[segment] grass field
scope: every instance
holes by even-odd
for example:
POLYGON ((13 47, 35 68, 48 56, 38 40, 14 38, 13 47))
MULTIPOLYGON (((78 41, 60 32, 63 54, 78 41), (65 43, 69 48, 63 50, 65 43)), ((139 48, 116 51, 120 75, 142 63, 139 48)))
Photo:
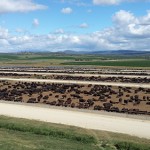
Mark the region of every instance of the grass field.
POLYGON ((149 150, 150 148, 150 140, 142 139, 139 138, 126 135, 102 131, 89 130, 75 127, 55 124, 41 122, 37 121, 22 119, 12 118, 8 117, 0 116, 0 150, 149 150))
POLYGON ((99 61, 83 62, 67 62, 62 64, 65 65, 87 65, 102 66, 119 66, 134 67, 150 67, 150 60, 121 60, 123 61, 117 60, 119 61, 99 61))
POLYGON ((97 55, 73 55, 55 54, 47 54, 43 53, 39 54, 33 54, 35 53, 31 54, 0 54, 0 66, 33 66, 37 67, 55 65, 83 65, 102 66, 112 66, 119 67, 117 66, 123 67, 121 66, 130 67, 150 67, 150 60, 144 58, 146 57, 143 56, 134 57, 128 56, 112 56, 108 55, 108 56, 101 55, 95 56, 97 55))

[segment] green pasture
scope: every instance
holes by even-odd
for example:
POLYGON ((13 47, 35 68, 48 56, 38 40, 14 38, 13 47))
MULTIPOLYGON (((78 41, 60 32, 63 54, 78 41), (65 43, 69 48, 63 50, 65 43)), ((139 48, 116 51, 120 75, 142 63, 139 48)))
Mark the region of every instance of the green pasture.
POLYGON ((139 138, 126 135, 102 131, 89 130, 81 128, 70 126, 61 125, 57 124, 47 123, 36 121, 24 119, 20 119, 1 116, 0 117, 0 150, 149 150, 150 148, 150 140, 144 139, 139 138))

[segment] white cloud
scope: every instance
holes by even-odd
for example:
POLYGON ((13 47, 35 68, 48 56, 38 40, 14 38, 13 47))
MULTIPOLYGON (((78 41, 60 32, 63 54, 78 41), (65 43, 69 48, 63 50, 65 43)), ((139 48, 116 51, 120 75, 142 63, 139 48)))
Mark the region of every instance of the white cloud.
POLYGON ((113 15, 113 20, 116 24, 121 25, 121 24, 124 25, 128 24, 132 22, 137 22, 138 21, 136 17, 130 12, 128 12, 124 10, 120 10, 119 12, 115 13, 114 17, 113 15))
POLYGON ((150 25, 150 10, 147 11, 147 13, 149 14, 141 18, 142 22, 142 25, 150 25))
POLYGON ((100 31, 97 31, 93 33, 87 34, 83 34, 77 35, 73 33, 65 33, 61 28, 50 34, 46 35, 33 35, 29 34, 23 35, 11 35, 8 30, 9 29, 1 28, 0 26, 0 52, 11 52, 23 50, 36 50, 40 51, 44 50, 49 51, 56 51, 69 49, 74 50, 91 50, 95 51, 100 50, 150 50, 150 43, 149 45, 150 37, 150 23, 149 25, 150 17, 150 11, 147 12, 147 15, 139 17, 137 17, 133 14, 130 12, 122 10, 121 10, 117 12, 116 12, 113 17, 113 26, 100 31))
POLYGON ((7 29, 0 27, 0 38, 2 39, 3 38, 7 38, 8 36, 8 29, 7 29))
POLYGON ((5 46, 9 45, 8 41, 5 39, 0 39, 0 44, 1 46, 5 46))
POLYGON ((120 3, 122 1, 120 0, 93 0, 93 4, 98 5, 115 5, 120 3))
POLYGON ((26 30, 21 28, 16 28, 15 31, 16 33, 25 34, 29 31, 26 30))
POLYGON ((60 11, 65 14, 70 14, 74 11, 69 7, 65 7, 67 8, 64 8, 60 11))
POLYGON ((0 0, 0 13, 7 13, 22 12, 26 12, 38 10, 42 10, 47 8, 48 7, 40 4, 35 3, 31 0, 0 0))
POLYGON ((88 3, 84 1, 86 0, 53 0, 56 2, 57 1, 63 3, 69 4, 70 5, 83 6, 88 6, 88 3))
POLYGON ((148 11, 147 15, 142 17, 135 17, 131 12, 123 11, 125 10, 120 10, 120 11, 116 13, 113 17, 113 20, 115 24, 115 30, 122 35, 126 36, 127 37, 137 37, 135 38, 144 37, 149 37, 150 35, 150 11, 148 11))
POLYGON ((140 2, 150 2, 150 0, 92 0, 93 4, 96 5, 116 5, 122 3, 127 3, 140 2))
POLYGON ((64 30, 60 28, 61 29, 58 29, 54 32, 57 34, 64 34, 64 30))
POLYGON ((88 24, 87 23, 83 23, 78 26, 81 28, 88 28, 88 24))
POLYGON ((39 20, 35 18, 32 23, 33 26, 35 27, 39 26, 39 20))

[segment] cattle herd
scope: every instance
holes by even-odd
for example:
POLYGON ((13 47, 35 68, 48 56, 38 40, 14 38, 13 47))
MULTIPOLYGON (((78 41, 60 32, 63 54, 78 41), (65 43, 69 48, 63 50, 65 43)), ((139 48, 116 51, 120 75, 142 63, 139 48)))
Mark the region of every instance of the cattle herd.
POLYGON ((76 73, 81 74, 104 74, 121 75, 139 75, 141 76, 150 75, 150 70, 136 69, 131 69, 131 70, 124 68, 95 68, 85 67, 71 66, 73 67, 67 66, 52 66, 48 67, 2 67, 0 68, 0 72, 6 71, 10 71, 15 72, 13 71, 20 72, 35 72, 52 73, 67 73, 72 74, 76 73))
MULTIPOLYGON (((9 101, 19 102, 34 103, 39 103, 54 106, 68 107, 82 109, 86 109, 100 111, 104 111, 121 113, 134 114, 150 115, 150 88, 142 88, 115 86, 96 85, 88 84, 90 85, 70 84, 59 84, 55 83, 35 82, 29 82, 7 81, 0 81, 0 100, 9 101)), ((62 78, 66 78, 64 75, 62 78)))
POLYGON ((22 78, 29 78, 46 79, 50 79, 65 80, 69 80, 86 81, 92 81, 109 82, 115 82, 132 83, 145 83, 149 84, 150 82, 150 78, 146 77, 137 77, 139 78, 134 77, 130 78, 131 77, 117 77, 113 76, 108 77, 96 76, 80 76, 82 75, 77 76, 67 75, 63 75, 63 76, 58 74, 52 75, 37 75, 36 73, 34 74, 27 74, 21 73, 23 74, 13 73, 6 73, 0 72, 0 77, 5 77, 22 78))
POLYGON ((5 77, 10 78, 30 78, 31 81, 13 81, 0 80, 0 100, 17 102, 34 103, 39 103, 54 106, 68 107, 82 109, 86 109, 100 111, 104 111, 121 113, 134 114, 150 115, 150 88, 117 86, 107 85, 95 85, 91 83, 87 84, 55 83, 33 82, 31 78, 42 79, 69 80, 84 81, 109 82, 132 83, 139 84, 150 84, 150 70, 143 70, 139 69, 135 70, 108 68, 93 68, 93 69, 81 67, 64 67, 55 66, 51 67, 44 68, 24 67, 23 68, 17 67, 14 68, 10 67, 6 67, 0 68, 0 79, 5 77), (92 74, 85 76, 81 74, 92 74), (125 75, 123 76, 113 76, 115 75, 125 75), (125 76, 127 75, 131 75, 133 77, 125 76), (106 73, 110 76, 105 76, 106 73), (65 74, 60 74, 58 73, 67 73, 65 74), (47 74, 51 72, 53 74, 47 74), (103 76, 100 75, 103 74, 103 76))
POLYGON ((105 77, 97 76, 99 77, 91 76, 87 77, 89 76, 84 77, 86 76, 76 76, 62 75, 64 76, 57 75, 53 75, 51 76, 44 76, 43 78, 45 77, 47 79, 56 79, 61 80, 59 79, 64 80, 73 80, 88 81, 99 81, 103 82, 101 81, 108 82, 117 82, 132 83, 150 83, 150 78, 144 77, 146 78, 142 78, 138 77, 140 78, 136 78, 120 77, 113 77, 115 76, 109 77, 105 77))

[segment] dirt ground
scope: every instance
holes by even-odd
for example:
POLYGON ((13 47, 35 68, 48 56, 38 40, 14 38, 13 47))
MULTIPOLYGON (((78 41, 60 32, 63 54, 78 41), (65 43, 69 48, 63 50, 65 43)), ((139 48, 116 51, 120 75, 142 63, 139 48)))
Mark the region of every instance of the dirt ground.
MULTIPOLYGON (((87 102, 89 100, 93 100, 94 104, 85 109, 89 109, 93 110, 95 106, 99 106, 104 107, 103 103, 111 103, 113 107, 117 107, 120 111, 124 108, 129 109, 139 109, 139 111, 145 111, 150 112, 150 105, 149 105, 145 103, 150 102, 150 93, 149 89, 144 88, 140 89, 141 88, 135 88, 112 86, 89 85, 82 85, 74 86, 70 87, 70 85, 75 85, 73 84, 65 84, 69 86, 68 87, 65 92, 61 93, 60 91, 62 91, 64 87, 63 84, 53 84, 53 85, 57 85, 57 92, 55 89, 51 90, 43 90, 43 87, 49 86, 53 86, 52 85, 52 83, 40 83, 36 88, 37 90, 38 88, 40 92, 30 92, 30 94, 27 92, 23 92, 27 90, 27 87, 22 88, 20 85, 25 83, 24 82, 6 81, 1 81, 0 84, 0 89, 2 94, 2 90, 7 89, 7 93, 11 94, 10 93, 14 88, 14 86, 16 90, 21 92, 21 95, 17 96, 15 95, 11 95, 9 101, 13 101, 18 98, 22 97, 22 102, 27 102, 31 98, 35 98, 37 103, 47 103, 56 101, 56 107, 59 102, 59 101, 63 101, 65 103, 69 98, 71 99, 71 103, 66 106, 70 108, 73 103, 75 108, 79 108, 80 105, 82 109, 87 102), (111 94, 109 90, 104 92, 103 89, 104 87, 113 91, 115 91, 111 94), (131 100, 131 97, 138 97, 138 102, 134 100, 131 100), (39 95, 43 95, 42 96, 38 102, 38 97, 39 95), (80 98, 73 96, 76 95, 80 96, 80 98), (44 95, 45 96, 49 97, 46 99, 44 99, 44 95), (79 99, 80 99, 84 100, 83 101, 82 103, 79 99), (118 93, 122 93, 121 97, 118 93)), ((28 87, 29 89, 31 88, 32 90, 31 82, 28 87)), ((64 105, 60 104, 61 108, 63 106, 64 108, 64 105)))

